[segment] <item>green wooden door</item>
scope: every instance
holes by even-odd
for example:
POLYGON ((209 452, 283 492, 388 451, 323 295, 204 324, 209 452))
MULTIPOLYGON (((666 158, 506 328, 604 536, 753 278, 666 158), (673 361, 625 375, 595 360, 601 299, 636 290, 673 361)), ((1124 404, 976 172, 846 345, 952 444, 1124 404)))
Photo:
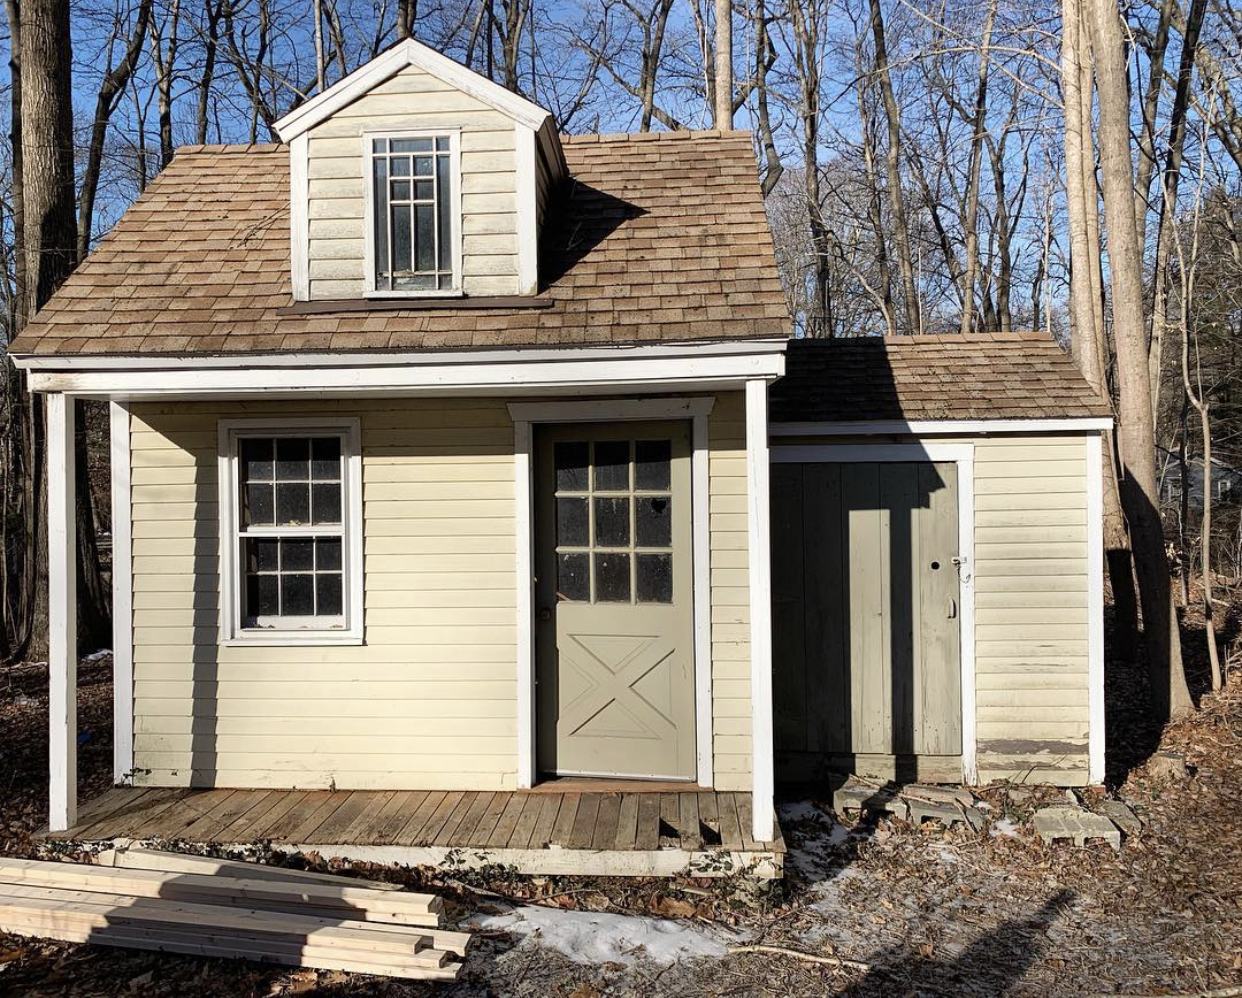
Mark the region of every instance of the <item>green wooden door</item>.
POLYGON ((692 780, 696 776, 689 422, 554 426, 540 429, 536 449, 537 741, 539 770, 554 774, 692 780))
POLYGON ((832 769, 886 778, 959 779, 961 750, 958 519, 956 464, 913 462, 775 464, 772 470, 773 600, 775 737, 779 761, 789 779, 804 779, 832 769))

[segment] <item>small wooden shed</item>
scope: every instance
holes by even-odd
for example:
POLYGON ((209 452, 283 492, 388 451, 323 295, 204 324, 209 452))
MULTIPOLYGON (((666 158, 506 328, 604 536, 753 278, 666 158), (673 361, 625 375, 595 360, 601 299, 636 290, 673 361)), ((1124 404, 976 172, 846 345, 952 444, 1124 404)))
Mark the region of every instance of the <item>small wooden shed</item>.
POLYGON ((1079 785, 1103 780, 1103 607, 1101 523, 1101 437, 1111 424, 1109 408, 1089 387, 1058 344, 1039 334, 1017 333, 986 336, 927 336, 790 342, 785 377, 771 389, 774 724, 776 778, 802 783, 835 772, 936 782, 1010 780, 1079 785))

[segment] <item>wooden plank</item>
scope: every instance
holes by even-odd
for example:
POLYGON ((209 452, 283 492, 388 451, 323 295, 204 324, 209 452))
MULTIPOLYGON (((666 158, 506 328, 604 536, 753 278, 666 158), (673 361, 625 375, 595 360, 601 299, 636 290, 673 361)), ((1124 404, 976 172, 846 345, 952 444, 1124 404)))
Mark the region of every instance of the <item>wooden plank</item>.
POLYGON ((202 817, 235 792, 232 788, 191 792, 178 802, 177 806, 167 809, 142 828, 143 837, 155 839, 177 839, 186 828, 202 817))
POLYGON ((719 815, 721 844, 724 849, 736 851, 742 849, 743 843, 739 818, 733 794, 727 793, 717 793, 716 799, 719 815))
POLYGON ((750 852, 760 847, 752 837, 753 818, 751 794, 740 793, 735 793, 731 795, 735 803, 739 827, 741 834, 743 847, 750 852))
POLYGON ((272 790, 260 792, 261 796, 253 805, 221 829, 219 840, 223 842, 250 842, 250 830, 255 823, 271 811, 279 802, 285 791, 272 790))
POLYGON ((808 671, 805 687, 806 705, 806 746, 809 751, 826 751, 849 742, 849 721, 848 610, 845 604, 847 587, 842 585, 845 570, 843 544, 848 524, 842 502, 842 467, 839 463, 806 465, 803 486, 805 607, 816 610, 805 614, 804 663, 808 671))
POLYGON ((107 791, 89 801, 80 808, 74 825, 67 830, 51 833, 51 837, 58 839, 85 839, 91 827, 117 812, 137 805, 155 791, 126 787, 118 787, 107 791))
POLYGON ((336 844, 344 841, 343 836, 345 831, 365 808, 370 799, 370 793, 362 791, 343 791, 346 795, 336 808, 317 826, 309 833, 315 842, 327 844, 336 844))
POLYGON ((317 841, 317 829, 332 816, 352 795, 352 791, 329 791, 327 796, 302 824, 295 827, 287 833, 287 841, 296 844, 310 843, 317 841))
POLYGON ((381 812, 371 833, 368 844, 383 845, 392 843, 412 812, 426 795, 426 791, 402 791, 397 793, 381 812))
POLYGON ((419 834, 448 794, 442 791, 432 791, 425 796, 394 838, 394 844, 406 846, 420 842, 419 834))
POLYGON ((552 839, 553 832, 563 800, 563 795, 546 795, 541 798, 540 812, 529 843, 529 847, 535 849, 546 849, 552 839))
POLYGON ((680 802, 679 795, 674 793, 660 794, 660 836, 664 837, 665 828, 669 834, 676 834, 680 817, 680 802))
POLYGON ((449 844, 457 830, 469 812, 479 794, 475 792, 468 792, 463 794, 460 800, 447 820, 435 837, 433 844, 439 846, 445 846, 449 844))
POLYGON ((701 825, 708 829, 712 830, 717 838, 719 837, 719 814, 717 806, 716 794, 712 792, 699 792, 698 797, 698 807, 701 825))
POLYGON ((487 843, 490 848, 504 848, 515 829, 525 805, 525 797, 517 794, 511 794, 487 843))
POLYGON ((599 806, 594 830, 591 841, 591 848, 598 850, 611 849, 615 843, 622 802, 622 796, 617 794, 607 794, 602 797, 599 806))
POLYGON ((446 794, 444 798, 436 808, 424 827, 419 833, 420 844, 431 844, 452 815, 453 811, 462 801, 465 795, 465 791, 453 791, 446 794))
POLYGON ((239 790, 224 801, 205 816, 186 828, 184 835, 188 839, 196 841, 220 841, 223 833, 226 828, 261 802, 266 795, 264 791, 250 790, 239 790))
POLYGON ((397 791, 380 791, 371 793, 371 798, 363 810, 345 831, 341 843, 369 843, 380 815, 389 804, 397 795, 397 791))
POLYGON ((399 885, 378 881, 333 874, 327 874, 257 863, 131 847, 113 851, 111 865, 115 868, 136 869, 170 873, 183 872, 255 880, 267 879, 288 882, 311 882, 362 887, 373 890, 396 891, 401 889, 399 885))
MULTIPOLYGON (((773 672, 774 744, 777 751, 805 751, 808 729, 806 655, 806 589, 804 575, 804 559, 806 552, 803 535, 803 465, 780 463, 771 467, 771 519, 773 672)), ((812 530, 823 529, 818 512, 812 530)))
POLYGON ((156 789, 142 794, 101 818, 86 829, 82 838, 95 839, 102 838, 143 837, 147 826, 159 815, 171 807, 177 806, 186 793, 183 789, 156 789))
POLYGON ((602 798, 601 794, 585 794, 580 796, 578 808, 568 846, 573 849, 587 849, 591 847, 595 824, 602 798))
POLYGON ((636 831, 635 848, 644 851, 656 850, 659 845, 659 831, 661 800, 660 794, 640 794, 639 799, 638 818, 636 831))
POLYGON ((622 796, 612 848, 619 850, 634 850, 637 833, 640 795, 635 793, 627 793, 622 796))
POLYGON ((524 800, 524 806, 520 816, 509 839, 508 848, 515 849, 527 849, 530 841, 543 804, 543 799, 533 795, 522 795, 524 800))
POLYGON ((697 794, 687 792, 679 795, 680 819, 677 825, 681 842, 682 848, 696 851, 702 848, 702 836, 700 828, 700 819, 697 794))
POLYGON ((286 792, 265 815, 253 817, 253 823, 249 825, 249 831, 252 841, 260 841, 265 838, 280 838, 272 835, 269 830, 274 829, 278 830, 283 819, 290 815, 298 808, 306 803, 308 792, 302 791, 286 792))
POLYGON ((508 792, 498 792, 493 797, 484 812, 468 844, 477 847, 481 847, 486 845, 512 795, 508 792))
POLYGON ((455 830, 451 839, 448 844, 455 847, 464 847, 470 845, 474 833, 482 819, 495 795, 495 792, 483 791, 472 794, 470 806, 462 820, 455 830))
POLYGON ((577 811, 580 805, 581 795, 576 793, 571 793, 563 796, 558 814, 554 824, 549 844, 568 848, 576 819, 577 811))

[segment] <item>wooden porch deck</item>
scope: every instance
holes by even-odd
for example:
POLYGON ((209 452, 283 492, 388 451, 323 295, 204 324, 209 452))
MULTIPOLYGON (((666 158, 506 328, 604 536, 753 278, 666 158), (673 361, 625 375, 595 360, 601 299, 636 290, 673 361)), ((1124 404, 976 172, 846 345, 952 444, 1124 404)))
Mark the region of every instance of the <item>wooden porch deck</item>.
POLYGON ((316 852, 325 857, 363 862, 470 867, 499 863, 530 874, 667 876, 685 873, 708 876, 750 871, 761 877, 780 877, 785 847, 782 838, 761 844, 750 838, 751 795, 706 790, 617 792, 327 791, 156 789, 116 788, 83 805, 76 826, 60 833, 43 832, 44 840, 107 843, 119 841, 212 844, 241 851, 260 842, 288 852, 316 852))

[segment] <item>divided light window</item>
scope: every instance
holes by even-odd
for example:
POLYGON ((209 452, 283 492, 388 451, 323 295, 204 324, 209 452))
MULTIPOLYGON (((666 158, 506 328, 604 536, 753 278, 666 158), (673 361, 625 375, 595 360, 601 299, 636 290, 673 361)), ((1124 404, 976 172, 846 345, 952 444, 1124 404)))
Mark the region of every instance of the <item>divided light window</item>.
POLYGON ((355 428, 348 424, 300 429, 274 427, 235 429, 226 435, 229 498, 222 525, 228 534, 222 540, 230 592, 228 638, 235 640, 269 640, 296 637, 299 643, 361 637, 361 577, 352 554, 360 549, 362 528, 355 496, 360 487, 355 428))
POLYGON ((380 292, 430 292, 451 290, 455 287, 452 244, 453 164, 452 135, 372 139, 370 145, 372 194, 374 289, 380 292))

